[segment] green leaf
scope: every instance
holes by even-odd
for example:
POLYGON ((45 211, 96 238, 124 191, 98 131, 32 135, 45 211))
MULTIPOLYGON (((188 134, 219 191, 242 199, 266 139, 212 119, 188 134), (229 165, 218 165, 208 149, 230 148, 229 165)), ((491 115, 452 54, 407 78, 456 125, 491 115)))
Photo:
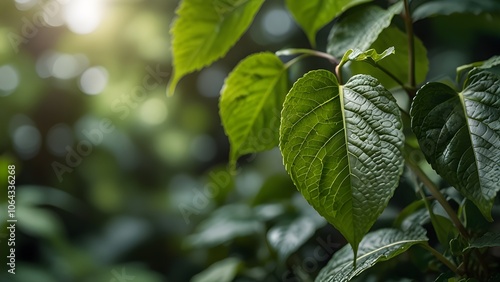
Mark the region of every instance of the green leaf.
POLYGON ((315 282, 336 282, 349 281, 367 269, 379 262, 391 259, 404 252, 412 246, 416 244, 423 243, 428 240, 425 234, 425 230, 418 226, 417 228, 404 231, 396 229, 382 229, 369 233, 364 237, 359 246, 357 262, 357 267, 352 266, 354 258, 351 248, 347 245, 335 253, 332 258, 328 263, 320 272, 315 282))
POLYGON ((286 4, 289 10, 296 21, 304 30, 313 48, 316 44, 315 37, 318 30, 327 24, 343 12, 351 7, 367 2, 372 0, 337 0, 333 1, 327 0, 310 0, 306 1, 300 0, 286 0, 286 4))
POLYGON ((188 236, 184 242, 187 247, 197 248, 204 247, 213 247, 231 240, 238 237, 242 237, 261 233, 264 229, 263 225, 254 214, 253 210, 246 205, 226 205, 220 208, 211 214, 209 218, 200 223, 196 228, 195 233, 188 236))
POLYGON ((495 197, 500 188, 500 77, 491 73, 474 70, 467 82, 466 87, 462 92, 458 93, 448 86, 440 83, 428 83, 418 91, 411 108, 412 128, 418 139, 421 148, 427 160, 438 173, 478 207, 485 218, 491 221, 491 211, 495 197))
POLYGON ((296 251, 314 234, 317 229, 324 224, 316 224, 319 222, 312 220, 306 216, 302 216, 292 221, 280 223, 269 230, 267 237, 270 246, 278 252, 279 259, 283 261, 287 259, 290 255, 296 251))
POLYGON ((485 61, 480 61, 457 67, 457 71, 456 80, 458 82, 460 78, 461 77, 462 77, 464 72, 469 70, 475 67, 481 69, 486 70, 500 74, 498 70, 500 67, 500 56, 494 56, 489 59, 485 61))
POLYGON ((364 51, 364 52, 358 49, 349 49, 344 55, 342 59, 339 64, 340 65, 341 65, 349 61, 368 61, 373 64, 385 58, 390 55, 395 53, 395 51, 394 47, 389 47, 380 54, 377 53, 375 49, 371 49, 364 51))
POLYGON ((500 247, 500 233, 497 233, 489 232, 480 237, 472 239, 468 247, 466 247, 463 251, 474 248, 496 247, 500 247))
POLYGON ((453 0, 420 0, 416 1, 412 1, 412 9, 413 7, 412 18, 415 21, 429 17, 441 15, 450 15, 454 13, 465 13, 478 15, 482 13, 489 13, 500 12, 500 2, 496 1, 472 0, 463 0, 459 1, 453 0))
POLYGON ((233 281, 242 265, 241 259, 230 257, 218 262, 213 264, 202 272, 194 276, 190 281, 193 282, 229 282, 233 281))
MULTIPOLYGON (((376 50, 384 50, 389 47, 394 46, 396 53, 377 63, 380 66, 384 68, 394 75, 398 80, 405 84, 408 84, 408 73, 409 69, 408 64, 408 44, 406 34, 398 29, 393 27, 389 27, 382 31, 377 39, 370 47, 376 50)), ((350 65, 350 69, 354 75, 359 73, 368 74, 378 79, 383 86, 388 89, 398 86, 400 85, 379 69, 369 64, 362 62, 352 62, 350 65)), ((421 83, 425 80, 428 70, 428 62, 426 49, 418 38, 419 37, 415 37, 415 55, 416 67, 415 71, 416 79, 416 83, 421 83)))
POLYGON ((351 78, 346 85, 339 85, 336 78, 331 72, 324 70, 316 70, 308 73, 296 82, 286 97, 281 119, 280 136, 280 147, 284 160, 285 167, 297 188, 308 202, 324 217, 339 230, 356 251, 357 246, 386 206, 393 193, 403 169, 402 147, 404 142, 400 113, 393 96, 372 77, 365 75, 358 75, 351 78))
POLYGON ((172 95, 179 80, 187 74, 205 67, 226 54, 230 48, 234 45, 250 25, 264 0, 182 0, 176 13, 178 16, 173 25, 171 30, 172 40, 174 73, 169 83, 168 91, 169 95, 172 95))
POLYGON ((333 26, 328 39, 327 52, 336 57, 340 57, 350 49, 368 50, 382 31, 389 26, 394 15, 401 12, 403 7, 403 2, 401 1, 391 6, 387 11, 375 5, 365 5, 346 13, 340 21, 333 26))
POLYGON ((279 131, 279 120, 284 98, 289 89, 288 76, 285 66, 275 54, 265 53, 253 54, 241 61, 229 75, 223 87, 220 102, 220 114, 225 131, 229 138, 231 146, 230 162, 233 168, 239 156, 246 154, 268 150, 278 145, 279 131))

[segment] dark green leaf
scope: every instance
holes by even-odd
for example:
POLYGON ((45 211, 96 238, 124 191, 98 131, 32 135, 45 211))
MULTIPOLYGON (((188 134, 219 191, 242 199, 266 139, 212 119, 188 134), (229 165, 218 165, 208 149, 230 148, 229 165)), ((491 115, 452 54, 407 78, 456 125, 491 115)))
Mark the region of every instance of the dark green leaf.
POLYGON ((472 0, 463 0, 459 1, 453 0, 419 0, 413 1, 412 5, 414 8, 412 15, 413 20, 416 21, 428 17, 442 15, 450 15, 454 13, 465 13, 478 15, 484 13, 500 12, 500 2, 496 1, 472 0))
POLYGON ((404 136, 401 130, 402 124, 399 110, 392 95, 379 84, 376 79, 365 75, 358 75, 351 78, 346 85, 339 85, 335 76, 330 71, 318 70, 308 73, 296 82, 286 97, 281 119, 280 136, 280 146, 286 169, 295 184, 306 200, 324 217, 340 231, 356 251, 357 246, 386 206, 393 193, 403 169, 402 149, 404 136))
MULTIPOLYGON (((409 69, 408 64, 408 44, 406 34, 398 29, 393 27, 389 27, 382 31, 377 39, 370 47, 376 50, 384 50, 394 45, 395 50, 395 54, 390 56, 379 62, 377 64, 384 68, 394 75, 399 80, 404 84, 408 84, 408 73, 409 69)), ((353 74, 357 74, 361 73, 371 75, 378 79, 383 86, 389 89, 400 85, 379 69, 369 64, 362 62, 352 62, 350 68, 353 74)), ((428 62, 426 49, 418 38, 419 37, 415 37, 415 49, 416 67, 415 74, 417 83, 421 83, 425 80, 428 70, 428 62)))
POLYGON ((284 98, 289 88, 287 71, 279 58, 271 53, 260 53, 249 56, 238 64, 228 77, 223 88, 220 100, 220 114, 225 131, 229 138, 231 146, 230 162, 233 167, 238 158, 244 154, 258 152, 270 149, 278 145, 279 133, 279 120, 284 98))
POLYGON ((419 226, 415 228, 404 231, 396 229, 382 229, 369 233, 364 237, 359 246, 357 262, 356 267, 353 266, 354 257, 351 248, 347 245, 334 254, 334 255, 327 265, 320 272, 315 282, 336 282, 349 281, 353 278, 374 265, 379 262, 391 259, 404 252, 412 246, 416 244, 423 243, 428 240, 425 234, 425 230, 419 226))
POLYGON ((315 37, 317 31, 336 17, 349 8, 359 4, 371 1, 372 0, 337 0, 333 1, 327 0, 310 0, 306 1, 300 0, 286 0, 286 5, 299 25, 303 28, 312 46, 315 46, 315 37))
POLYGON ((500 245, 500 233, 497 233, 489 232, 478 238, 476 238, 472 239, 468 247, 467 247, 462 251, 465 251, 472 248, 476 248, 495 247, 499 247, 500 245))
POLYGON ((242 265, 241 259, 230 257, 218 262, 213 264, 202 272, 194 276, 190 281, 193 282, 229 282, 233 281, 242 265))
POLYGON ((419 140, 420 146, 426 158, 436 171, 466 197, 475 203, 487 219, 492 221, 491 210, 495 196, 500 189, 500 77, 494 74, 486 72, 473 71, 463 91, 459 93, 448 86, 440 83, 431 83, 427 84, 419 90, 411 108, 412 128, 419 140))
POLYGON ((172 95, 178 82, 184 75, 200 69, 212 63, 216 60, 225 55, 228 51, 239 39, 249 26, 264 0, 182 0, 177 11, 178 16, 171 29, 172 39, 174 73, 170 81, 168 91, 170 95, 172 95))
POLYGON ((327 52, 339 58, 350 49, 354 49, 367 50, 377 38, 382 31, 389 26, 394 15, 402 11, 403 3, 401 0, 400 2, 392 6, 388 10, 384 10, 377 6, 373 5, 364 5, 349 12, 337 23, 333 27, 328 38, 327 52))
POLYGON ((270 246, 274 248, 277 252, 279 257, 282 261, 286 260, 289 256, 291 254, 298 250, 315 232, 321 225, 316 224, 317 222, 306 216, 302 216, 290 222, 283 222, 271 228, 267 234, 267 238, 270 246))

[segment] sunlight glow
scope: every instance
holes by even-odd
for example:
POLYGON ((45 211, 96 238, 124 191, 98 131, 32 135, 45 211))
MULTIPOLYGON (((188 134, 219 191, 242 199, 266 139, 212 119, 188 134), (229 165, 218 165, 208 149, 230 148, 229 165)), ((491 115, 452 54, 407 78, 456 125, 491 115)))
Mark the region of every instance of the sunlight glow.
POLYGON ((101 0, 73 0, 65 5, 64 10, 64 18, 69 29, 73 32, 79 34, 87 34, 91 33, 97 29, 101 22, 103 17, 104 12, 104 8, 105 1, 101 0))

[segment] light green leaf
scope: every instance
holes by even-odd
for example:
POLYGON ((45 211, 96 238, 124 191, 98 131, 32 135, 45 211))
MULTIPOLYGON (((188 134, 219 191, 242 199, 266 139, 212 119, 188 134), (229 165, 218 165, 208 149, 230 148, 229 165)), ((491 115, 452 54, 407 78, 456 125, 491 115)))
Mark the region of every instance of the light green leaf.
POLYGON ((376 63, 381 60, 390 55, 395 53, 395 51, 394 47, 389 47, 380 54, 377 53, 375 49, 371 49, 364 51, 358 50, 360 49, 351 49, 346 52, 343 57, 339 64, 341 65, 349 61, 368 61, 373 64, 376 63))
POLYGON ((364 5, 349 12, 338 22, 333 26, 328 39, 327 52, 336 57, 340 57, 350 49, 368 50, 382 31, 389 26, 394 15, 401 12, 403 5, 402 0, 385 10, 375 5, 364 5))
POLYGON ((347 245, 335 253, 329 262, 320 272, 315 282, 338 282, 349 281, 367 269, 379 262, 391 259, 404 252, 412 246, 416 244, 423 243, 428 240, 425 234, 425 229, 418 227, 417 228, 404 231, 396 229, 382 229, 369 233, 364 237, 359 246, 357 262, 356 267, 353 266, 354 257, 351 248, 347 245))
POLYGON ((418 91, 411 108, 412 128, 418 139, 421 148, 427 160, 439 174, 479 208, 484 217, 491 221, 491 211, 495 197, 500 188, 500 76, 484 71, 473 70, 466 84, 466 88, 462 92, 458 93, 448 86, 440 83, 428 83, 418 91))
POLYGON ((202 272, 194 276, 190 281, 193 282, 229 282, 233 281, 242 265, 241 259, 230 257, 218 262, 213 264, 202 272))
POLYGON ((169 95, 172 95, 179 80, 187 74, 205 67, 226 54, 230 48, 234 45, 250 25, 264 0, 182 0, 176 13, 178 16, 171 29, 174 72, 169 83, 168 91, 169 95))
POLYGON ((357 246, 386 206, 393 193, 403 169, 402 149, 404 136, 401 130, 402 124, 399 110, 392 95, 373 78, 366 75, 358 75, 351 78, 346 85, 339 85, 336 78, 331 72, 324 70, 310 71, 296 82, 286 97, 281 119, 280 136, 280 146, 286 169, 295 184, 306 200, 324 217, 339 230, 356 251, 357 246))
MULTIPOLYGON (((393 27, 389 27, 382 31, 377 39, 370 47, 376 50, 385 50, 393 45, 396 51, 394 55, 392 55, 377 63, 377 64, 390 72, 400 81, 405 84, 408 84, 409 71, 408 62, 408 44, 406 34, 398 29, 393 27)), ((388 89, 393 88, 400 85, 397 82, 379 69, 369 64, 362 62, 351 62, 350 69, 353 74, 363 73, 371 75, 378 79, 381 84, 388 89)), ((416 83, 421 83, 425 80, 428 70, 428 65, 427 52, 421 41, 415 36, 415 55, 416 67, 415 69, 416 83)))
POLYGON ((500 246, 500 233, 497 233, 489 232, 478 238, 476 238, 472 239, 468 247, 466 247, 463 251, 474 248, 496 247, 500 246))
POLYGON ((318 30, 327 24, 343 12, 351 7, 367 2, 372 0, 337 0, 333 1, 329 0, 310 0, 306 1, 302 0, 286 0, 286 5, 296 21, 304 30, 312 46, 315 47, 316 43, 315 37, 318 30))
POLYGON ((246 154, 268 150, 278 145, 279 131, 279 120, 284 98, 289 89, 288 76, 285 66, 277 56, 271 53, 260 53, 249 56, 238 64, 228 77, 223 87, 220 102, 220 114, 225 131, 229 138, 231 146, 230 162, 233 168, 239 156, 246 154))
POLYGON ((269 230, 267 237, 270 246, 278 252, 279 259, 283 261, 287 259, 290 255, 296 251, 314 234, 316 230, 324 224, 318 224, 318 222, 306 216, 302 216, 292 221, 280 223, 269 230))

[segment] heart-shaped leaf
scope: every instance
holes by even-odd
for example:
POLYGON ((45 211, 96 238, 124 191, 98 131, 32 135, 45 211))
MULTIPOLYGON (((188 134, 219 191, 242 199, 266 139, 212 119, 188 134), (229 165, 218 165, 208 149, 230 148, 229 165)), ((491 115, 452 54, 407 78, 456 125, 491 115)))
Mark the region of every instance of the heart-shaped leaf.
POLYGON ((405 231, 397 229, 382 229, 369 233, 364 237, 359 246, 356 267, 352 264, 354 259, 352 249, 347 245, 335 253, 329 262, 320 272, 315 282, 340 282, 349 281, 353 278, 374 265, 379 262, 391 259, 404 252, 412 246, 416 244, 423 243, 428 240, 425 234, 425 230, 418 225, 405 231))
POLYGON ((280 114, 285 96, 289 89, 288 74, 284 65, 278 57, 270 52, 251 55, 240 62, 228 77, 222 90, 220 102, 220 114, 225 131, 229 138, 231 145, 230 163, 234 167, 238 157, 244 154, 258 152, 270 149, 278 145, 279 133, 279 124, 280 114))
POLYGON ((437 83, 428 83, 418 91, 411 108, 412 128, 418 139, 421 148, 427 160, 440 175, 477 206, 486 219, 492 220, 491 211, 495 197, 500 188, 500 76, 488 72, 475 69, 471 73, 463 91, 459 93, 445 84, 437 83))
POLYGON ((296 82, 285 99, 281 120, 280 135, 280 146, 286 169, 295 184, 306 200, 324 217, 339 230, 352 246, 355 253, 359 243, 386 206, 393 193, 403 169, 402 147, 404 142, 400 113, 395 100, 374 78, 366 75, 355 75, 344 85, 340 85, 332 73, 325 70, 310 71, 296 82))
POLYGON ((176 13, 178 16, 173 25, 171 30, 172 40, 174 73, 169 83, 168 94, 172 95, 179 80, 187 74, 200 69, 212 63, 219 58, 225 55, 228 51, 238 40, 247 29, 258 11, 264 0, 182 0, 176 13))
POLYGON ((286 5, 297 22, 304 30, 309 40, 313 47, 316 45, 315 37, 318 30, 327 24, 343 12, 349 8, 359 4, 371 1, 372 0, 337 0, 333 1, 327 0, 310 0, 306 1, 302 0, 286 0, 286 5))

